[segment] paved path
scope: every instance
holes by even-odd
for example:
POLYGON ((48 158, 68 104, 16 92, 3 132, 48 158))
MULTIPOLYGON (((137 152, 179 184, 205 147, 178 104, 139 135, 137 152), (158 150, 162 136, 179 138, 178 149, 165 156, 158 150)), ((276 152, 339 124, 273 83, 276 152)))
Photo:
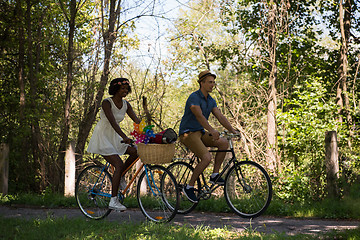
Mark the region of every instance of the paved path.
MULTIPOLYGON (((186 215, 178 215, 173 219, 171 223, 177 225, 182 225, 186 224, 194 226, 200 225, 203 226, 208 226, 212 228, 217 228, 227 226, 236 230, 237 231, 243 231, 251 228, 259 232, 269 233, 278 232, 283 232, 290 235, 301 233, 310 234, 326 232, 332 230, 337 230, 354 229, 360 227, 360 221, 355 221, 312 219, 304 219, 282 218, 263 216, 251 220, 242 218, 232 213, 222 213, 218 214, 212 213, 206 213, 194 212, 186 215)), ((6 217, 14 217, 28 219, 54 217, 62 217, 66 216, 70 218, 86 217, 77 209, 49 209, 16 207, 0 206, 0 216, 6 217)), ((145 218, 139 209, 131 209, 121 213, 113 211, 106 219, 108 221, 113 221, 121 223, 130 221, 140 223, 146 221, 145 218)))

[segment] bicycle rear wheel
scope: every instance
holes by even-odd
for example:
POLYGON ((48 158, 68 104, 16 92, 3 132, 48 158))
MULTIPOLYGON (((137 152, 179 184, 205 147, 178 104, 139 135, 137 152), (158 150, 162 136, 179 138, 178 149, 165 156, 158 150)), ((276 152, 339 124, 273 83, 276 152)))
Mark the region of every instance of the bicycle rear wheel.
POLYGON ((77 180, 75 190, 75 196, 77 204, 84 215, 92 219, 101 219, 107 216, 112 210, 108 208, 111 195, 112 179, 110 175, 107 171, 103 171, 102 167, 94 165, 86 168, 81 172, 77 180))
POLYGON ((272 196, 272 186, 269 175, 261 165, 251 161, 242 161, 230 168, 225 180, 224 194, 228 204, 233 211, 240 216, 246 218, 253 218, 259 216, 266 210, 270 203, 272 196))
POLYGON ((175 178, 166 168, 158 165, 149 166, 145 165, 145 170, 140 176, 138 181, 137 192, 137 198, 139 206, 144 215, 150 220, 156 222, 169 222, 175 217, 179 203, 179 194, 175 178), (168 206, 174 206, 172 208, 168 206))
MULTIPOLYGON (((198 203, 196 203, 190 202, 182 190, 189 182, 194 170, 192 166, 186 162, 184 162, 178 161, 180 162, 175 162, 169 165, 167 169, 173 174, 177 182, 180 196, 180 202, 178 210, 178 213, 183 214, 185 214, 189 213, 196 207, 198 203)), ((199 178, 195 183, 196 195, 198 195, 199 188, 200 190, 201 188, 201 183, 199 178)))

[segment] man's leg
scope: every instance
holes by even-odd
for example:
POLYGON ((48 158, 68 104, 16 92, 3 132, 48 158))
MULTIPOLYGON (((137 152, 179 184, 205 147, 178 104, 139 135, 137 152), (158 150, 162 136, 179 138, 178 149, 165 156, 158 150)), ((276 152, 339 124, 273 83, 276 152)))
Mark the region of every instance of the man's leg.
POLYGON ((208 151, 207 153, 203 155, 200 159, 200 160, 199 164, 195 167, 191 178, 188 184, 191 186, 194 186, 196 181, 200 175, 206 168, 210 163, 211 161, 211 155, 208 151))
MULTIPOLYGON (((226 138, 221 138, 215 141, 210 135, 207 131, 202 137, 201 139, 205 146, 208 147, 215 147, 219 149, 217 150, 227 150, 229 146, 228 141, 226 138)), ((223 162, 226 155, 226 152, 217 152, 215 156, 214 166, 213 173, 219 173, 222 163, 223 162)))
POLYGON ((188 148, 197 156, 200 158, 200 162, 198 164, 194 169, 194 170, 193 174, 188 184, 191 186, 194 186, 195 182, 200 175, 209 164, 211 161, 212 157, 207 148, 204 144, 202 140, 203 135, 201 131, 196 131, 198 132, 192 132, 186 133, 180 136, 180 141, 188 148))
MULTIPOLYGON (((219 173, 220 169, 221 166, 223 162, 226 155, 226 152, 217 152, 215 158, 213 173, 219 173)), ((216 146, 218 149, 219 150, 227 150, 229 146, 228 141, 224 138, 220 138, 220 139, 216 141, 216 146)))

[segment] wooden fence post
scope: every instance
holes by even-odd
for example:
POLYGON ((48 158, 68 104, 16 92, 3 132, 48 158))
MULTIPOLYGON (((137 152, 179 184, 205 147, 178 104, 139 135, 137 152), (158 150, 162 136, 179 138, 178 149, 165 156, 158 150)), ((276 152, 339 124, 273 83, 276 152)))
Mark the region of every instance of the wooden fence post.
POLYGON ((8 193, 8 184, 9 166, 9 157, 8 159, 9 152, 9 148, 8 144, 2 143, 0 145, 0 193, 4 194, 2 195, 7 195, 8 193))
POLYGON ((339 176, 339 157, 337 141, 337 135, 336 131, 327 131, 325 134, 325 160, 326 172, 327 186, 328 196, 331 197, 335 197, 335 198, 339 197, 339 192, 338 181, 337 183, 339 176))
POLYGON ((75 194, 75 159, 74 144, 72 141, 69 145, 68 149, 66 150, 65 159, 65 172, 64 195, 67 196, 74 196, 75 194))

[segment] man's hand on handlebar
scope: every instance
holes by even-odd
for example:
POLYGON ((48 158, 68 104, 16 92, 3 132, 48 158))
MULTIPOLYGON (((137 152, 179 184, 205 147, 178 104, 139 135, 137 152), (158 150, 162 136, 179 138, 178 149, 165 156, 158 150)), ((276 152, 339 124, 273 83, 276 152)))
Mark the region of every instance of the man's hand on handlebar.
POLYGON ((219 139, 220 137, 220 133, 216 130, 212 130, 214 131, 209 132, 209 134, 215 141, 219 139))
POLYGON ((241 137, 241 135, 240 131, 236 130, 233 132, 232 131, 233 134, 238 136, 241 137))
POLYGON ((226 130, 220 134, 222 135, 220 136, 227 137, 225 136, 232 138, 237 138, 241 139, 241 135, 240 131, 236 130, 235 130, 231 132, 230 132, 226 130))

